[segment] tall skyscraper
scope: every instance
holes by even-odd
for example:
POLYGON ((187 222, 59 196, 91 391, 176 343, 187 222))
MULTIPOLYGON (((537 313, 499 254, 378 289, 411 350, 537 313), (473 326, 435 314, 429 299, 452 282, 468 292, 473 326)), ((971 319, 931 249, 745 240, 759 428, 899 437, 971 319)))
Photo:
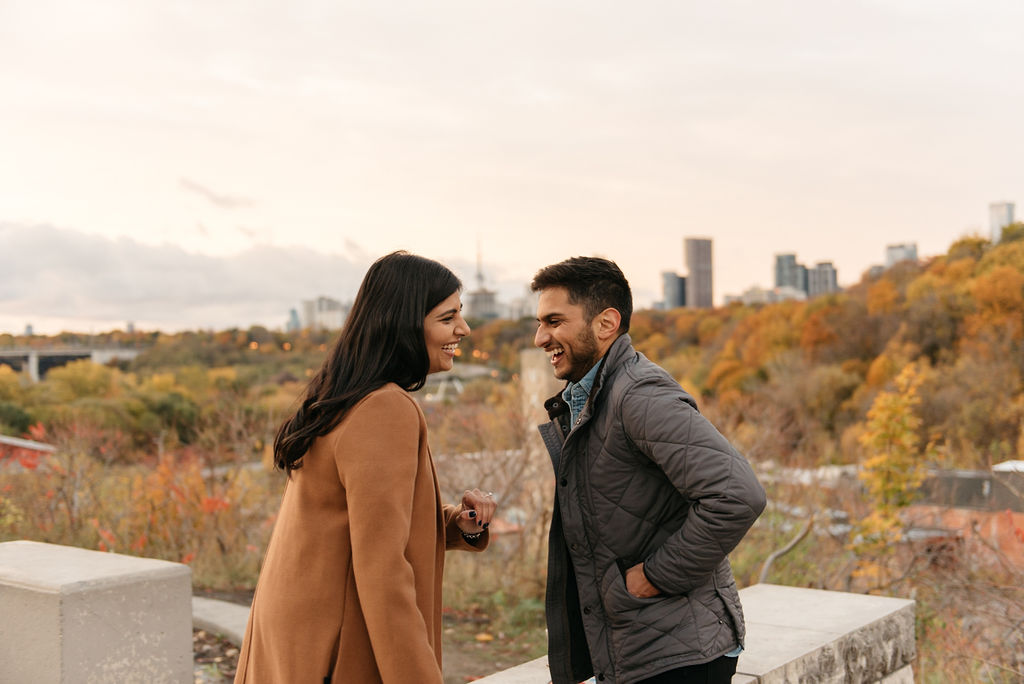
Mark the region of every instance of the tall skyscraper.
POLYGON ((806 293, 808 289, 808 272, 805 266, 797 262, 795 254, 787 253, 785 254, 777 254, 775 258, 775 288, 790 288, 806 293))
POLYGON ((917 253, 917 247, 916 243, 904 243, 906 244, 888 245, 886 248, 886 269, 902 261, 908 260, 916 262, 918 258, 917 253))
POLYGON ((807 292, 809 297, 813 297, 839 290, 837 280, 837 272, 832 263, 833 262, 819 262, 814 268, 808 270, 808 287, 807 292))
POLYGON ((684 256, 688 271, 686 282, 686 293, 685 300, 687 308, 713 308, 713 277, 712 254, 712 240, 708 238, 684 238, 684 256))
POLYGON ((1008 202, 998 202, 989 204, 990 220, 991 240, 994 245, 1001 241, 1002 229, 1014 222, 1014 203, 1008 202))

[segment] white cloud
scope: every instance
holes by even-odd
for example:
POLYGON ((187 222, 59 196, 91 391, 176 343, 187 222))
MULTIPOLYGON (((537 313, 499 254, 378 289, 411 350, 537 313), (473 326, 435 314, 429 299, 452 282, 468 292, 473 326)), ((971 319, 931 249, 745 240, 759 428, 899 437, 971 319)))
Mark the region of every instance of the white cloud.
POLYGON ((323 253, 303 248, 254 247, 231 257, 214 257, 188 252, 174 245, 150 246, 125 238, 114 240, 45 225, 21 225, 0 222, 0 274, 0 330, 19 333, 28 322, 39 332, 55 332, 56 320, 81 325, 122 327, 127 321, 168 330, 239 327, 261 324, 274 328, 282 327, 290 308, 298 307, 301 300, 323 295, 345 300, 353 297, 368 264, 361 253, 354 256, 323 253))

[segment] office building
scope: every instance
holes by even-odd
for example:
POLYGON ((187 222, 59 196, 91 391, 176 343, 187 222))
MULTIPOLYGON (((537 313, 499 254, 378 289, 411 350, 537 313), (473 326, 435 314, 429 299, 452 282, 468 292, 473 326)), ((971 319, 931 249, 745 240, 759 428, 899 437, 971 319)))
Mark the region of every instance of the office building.
POLYGON ((1014 222, 1014 203, 1008 202, 998 202, 989 204, 991 239, 992 244, 998 244, 1001 239, 1003 229, 1014 222))
POLYGON ((663 297, 658 308, 666 310, 686 306, 686 283, 687 279, 671 271, 661 272, 662 282, 663 297))
POLYGON ((775 288, 789 288, 806 293, 808 291, 807 268, 796 261, 796 255, 791 253, 775 255, 775 288))
POLYGON ((830 260, 825 262, 820 262, 812 269, 808 269, 808 286, 807 291, 808 297, 813 297, 838 291, 837 272, 830 260))
POLYGON ((306 300, 302 301, 304 327, 311 329, 332 330, 340 329, 343 325, 351 306, 343 305, 340 301, 325 296, 321 296, 314 300, 306 300))
POLYGON ((912 261, 916 262, 918 258, 917 253, 917 247, 916 243, 907 243, 903 244, 889 245, 886 248, 885 262, 886 268, 890 268, 897 263, 904 261, 912 261))
POLYGON ((687 308, 713 308, 713 289, 712 240, 708 238, 684 238, 684 257, 688 272, 686 279, 685 300, 687 308))

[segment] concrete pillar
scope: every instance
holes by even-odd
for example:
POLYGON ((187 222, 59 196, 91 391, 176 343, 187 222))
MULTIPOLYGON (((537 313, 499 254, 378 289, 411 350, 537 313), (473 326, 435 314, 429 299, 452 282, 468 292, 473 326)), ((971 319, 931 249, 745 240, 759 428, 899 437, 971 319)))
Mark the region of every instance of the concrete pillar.
POLYGON ((30 378, 33 383, 37 383, 40 379, 39 364, 39 355, 37 351, 29 351, 27 363, 30 378))
POLYGON ((181 564, 28 541, 0 542, 0 681, 6 684, 149 683, 184 683, 193 681, 191 593, 191 569, 181 564))

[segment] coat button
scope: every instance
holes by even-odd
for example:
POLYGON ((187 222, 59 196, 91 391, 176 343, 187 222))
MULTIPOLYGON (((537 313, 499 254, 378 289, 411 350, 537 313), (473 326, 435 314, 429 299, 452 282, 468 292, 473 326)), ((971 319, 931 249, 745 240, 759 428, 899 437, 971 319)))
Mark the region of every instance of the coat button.
POLYGON ((583 611, 584 615, 590 615, 591 613, 591 609, 588 605, 587 607, 584 607, 583 611))
POLYGON ((605 680, 605 676, 603 673, 599 673, 597 677, 598 681, 603 681, 605 680))
POLYGON ((578 548, 578 544, 574 543, 570 545, 570 549, 573 551, 577 551, 579 547, 578 548))
POLYGON ((560 485, 564 487, 565 486, 567 486, 567 480, 566 478, 562 478, 560 481, 560 485))

